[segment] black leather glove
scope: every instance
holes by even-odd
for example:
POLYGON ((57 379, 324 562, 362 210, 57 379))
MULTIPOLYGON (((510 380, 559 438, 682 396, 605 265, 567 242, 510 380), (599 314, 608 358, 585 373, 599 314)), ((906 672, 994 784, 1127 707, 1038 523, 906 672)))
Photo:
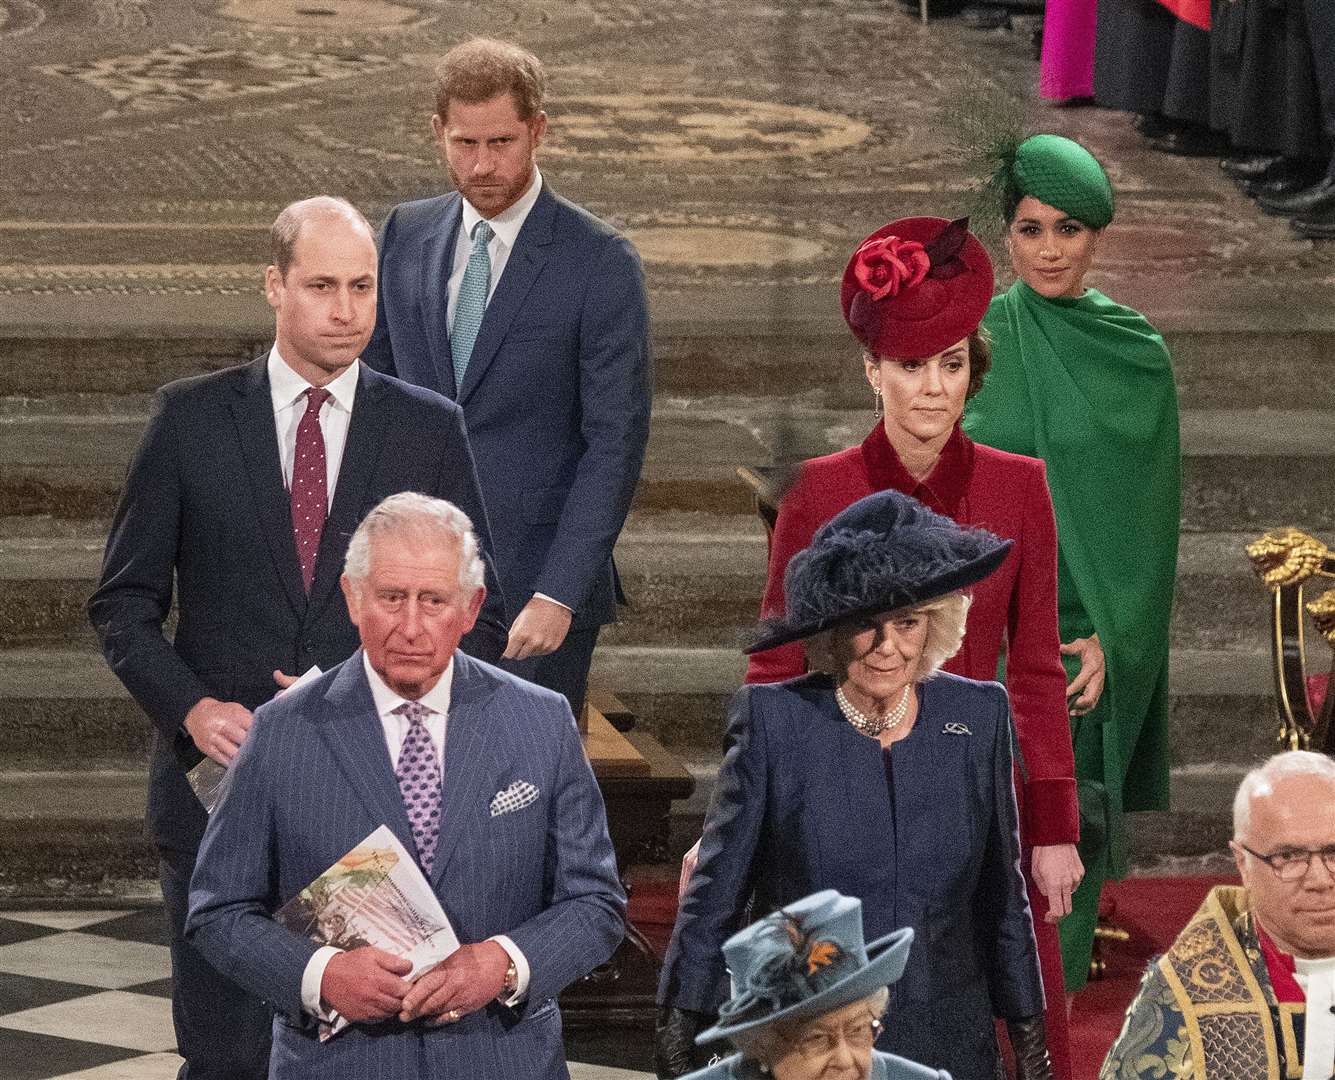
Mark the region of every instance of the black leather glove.
POLYGON ((1016 1063, 1016 1080, 1055 1080, 1048 1053, 1044 1016, 1040 1014, 1007 1022, 1007 1031, 1016 1063))
POLYGON ((661 1080, 683 1076, 700 1067, 696 1064, 697 1050, 694 1042, 695 1036, 709 1025, 711 1019, 709 1015, 691 1010, 668 1006, 659 1007, 655 1031, 654 1048, 654 1063, 657 1076, 661 1080))

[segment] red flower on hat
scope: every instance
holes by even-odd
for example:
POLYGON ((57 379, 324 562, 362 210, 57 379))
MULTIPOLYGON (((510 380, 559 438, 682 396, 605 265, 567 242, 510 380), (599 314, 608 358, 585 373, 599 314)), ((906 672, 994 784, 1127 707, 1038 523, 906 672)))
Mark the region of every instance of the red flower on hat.
POLYGON ((923 244, 893 236, 887 236, 866 240, 855 253, 853 272, 856 279, 874 302, 888 296, 897 296, 901 289, 916 287, 926 276, 932 264, 923 244))

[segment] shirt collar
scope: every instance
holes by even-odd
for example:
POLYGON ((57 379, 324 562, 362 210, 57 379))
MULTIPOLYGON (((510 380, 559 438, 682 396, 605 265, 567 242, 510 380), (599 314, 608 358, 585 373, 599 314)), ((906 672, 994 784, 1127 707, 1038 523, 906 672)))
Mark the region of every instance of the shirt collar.
MULTIPOLYGON (((270 352, 267 363, 267 370, 274 409, 275 413, 292 406, 312 385, 284 361, 275 342, 270 352)), ((323 387, 330 392, 335 405, 350 413, 353 406, 359 375, 359 360, 354 360, 345 371, 323 387)))
MULTIPOLYGON (((513 248, 523 224, 536 202, 542 186, 542 175, 535 164, 530 185, 517 202, 488 221, 495 235, 508 250, 513 248)), ((462 222, 466 235, 471 239, 475 227, 483 218, 466 198, 462 200, 462 222)))
MULTIPOLYGON (((393 691, 372 667, 364 648, 361 652, 363 666, 370 688, 378 716, 382 718, 390 715, 409 700, 393 691)), ((451 697, 453 666, 453 656, 434 686, 417 701, 422 705, 443 716, 448 716, 451 697)))
POLYGON ((955 519, 971 478, 974 456, 974 445, 962 432, 957 423, 931 472, 921 482, 910 474, 891 445, 882 422, 878 422, 862 444, 862 456, 872 490, 877 491, 892 489, 912 496, 934 511, 955 519))

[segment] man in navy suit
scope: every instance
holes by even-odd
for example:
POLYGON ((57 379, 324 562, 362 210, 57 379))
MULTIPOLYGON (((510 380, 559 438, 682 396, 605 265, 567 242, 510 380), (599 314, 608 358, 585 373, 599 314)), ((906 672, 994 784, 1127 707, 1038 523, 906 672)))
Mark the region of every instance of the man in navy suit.
POLYGON ((566 700, 456 650, 476 619, 486 590, 468 517, 448 502, 403 492, 370 511, 349 544, 342 585, 363 649, 320 678, 262 707, 239 755, 229 793, 209 821, 191 888, 190 939, 220 970, 275 1006, 272 1080, 468 1077, 472 1080, 552 1080, 567 1076, 555 994, 610 956, 623 935, 625 905, 599 791, 566 700), (343 950, 317 944, 274 921, 270 915, 381 825, 389 827, 418 863, 462 943, 461 948, 409 985, 409 962, 371 946, 343 950), (314 1019, 331 1020, 338 1013, 352 1026, 322 1043, 314 1019))
MULTIPOLYGON (((225 765, 234 757, 252 722, 251 711, 313 664, 326 669, 353 653, 358 641, 337 581, 347 541, 366 510, 394 491, 421 490, 455 500, 476 520, 486 549, 486 519, 459 407, 438 395, 379 374, 356 360, 374 325, 376 256, 372 232, 359 211, 341 200, 316 198, 288 206, 274 223, 265 292, 276 313, 276 344, 254 363, 170 384, 158 393, 152 416, 129 472, 106 549, 102 578, 88 606, 109 664, 155 725, 147 819, 161 858, 161 884, 172 933, 173 1011, 184 1080, 244 1080, 266 1076, 270 1011, 215 972, 184 939, 188 883, 207 817, 185 774, 206 755, 225 765), (178 616, 174 639, 163 633, 175 586, 178 616)), ((503 605, 497 593, 465 645, 486 659, 498 658, 506 640, 503 605)))
POLYGON ((400 205, 389 214, 380 239, 381 286, 376 331, 364 357, 375 366, 455 399, 464 409, 512 618, 504 667, 566 695, 578 715, 598 629, 614 619, 620 588, 611 556, 638 480, 649 429, 651 386, 647 306, 639 258, 630 243, 603 222, 549 190, 534 161, 546 128, 543 69, 536 57, 508 43, 476 38, 451 50, 439 64, 433 132, 455 193, 400 205))

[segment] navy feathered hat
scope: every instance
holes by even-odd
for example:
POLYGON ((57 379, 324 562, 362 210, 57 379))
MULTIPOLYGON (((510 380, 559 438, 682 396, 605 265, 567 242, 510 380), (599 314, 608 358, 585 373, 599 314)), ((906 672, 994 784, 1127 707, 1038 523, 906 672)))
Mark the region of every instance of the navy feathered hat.
POLYGON ((982 580, 1000 565, 1013 543, 982 529, 963 527, 900 492, 889 490, 871 494, 842 511, 817 531, 809 547, 792 557, 784 576, 785 616, 762 623, 757 638, 744 652, 753 653, 812 636, 845 623, 937 598, 982 580))

